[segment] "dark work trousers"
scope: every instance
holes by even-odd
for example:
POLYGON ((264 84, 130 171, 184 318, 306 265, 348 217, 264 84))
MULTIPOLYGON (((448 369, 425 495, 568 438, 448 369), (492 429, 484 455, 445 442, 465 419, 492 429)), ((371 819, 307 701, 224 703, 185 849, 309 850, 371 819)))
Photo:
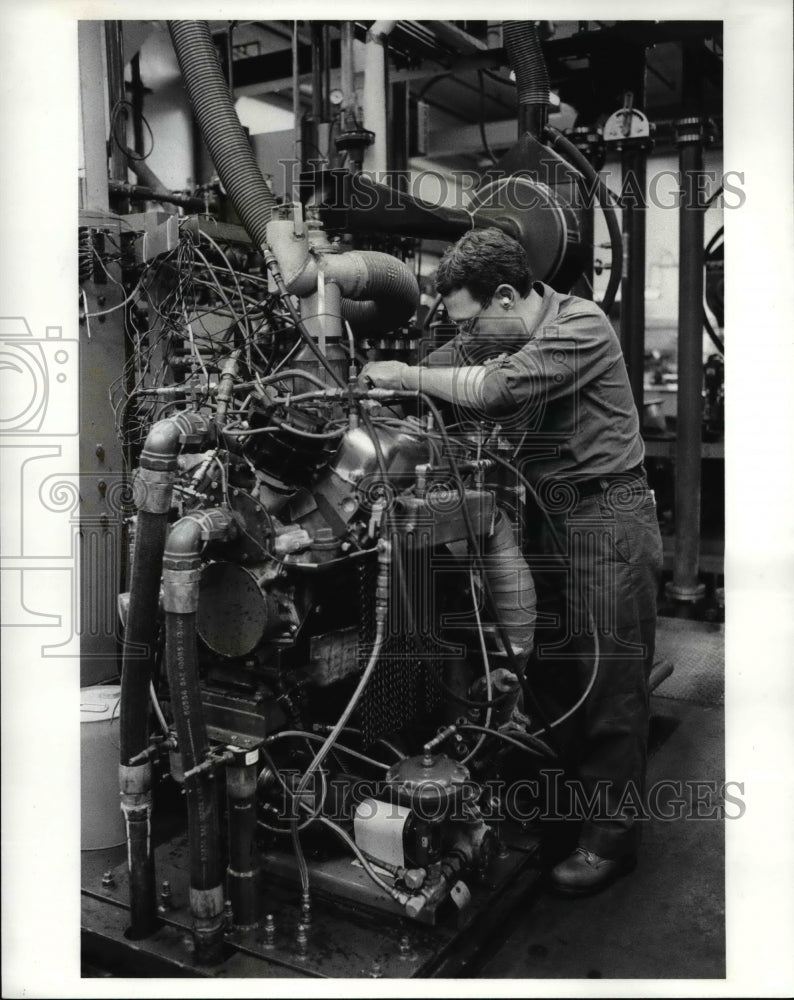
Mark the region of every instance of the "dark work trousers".
POLYGON ((548 521, 533 504, 528 508, 527 551, 537 591, 536 653, 527 674, 551 721, 560 717, 590 688, 581 707, 554 730, 565 759, 564 795, 546 805, 554 814, 581 820, 579 845, 603 857, 615 858, 634 853, 638 847, 644 798, 649 716, 648 678, 654 659, 657 590, 661 571, 662 549, 653 496, 644 479, 618 487, 605 478, 601 492, 581 496, 572 483, 554 495, 554 504, 544 500, 548 521), (564 552, 563 556, 554 542, 552 524, 564 552))

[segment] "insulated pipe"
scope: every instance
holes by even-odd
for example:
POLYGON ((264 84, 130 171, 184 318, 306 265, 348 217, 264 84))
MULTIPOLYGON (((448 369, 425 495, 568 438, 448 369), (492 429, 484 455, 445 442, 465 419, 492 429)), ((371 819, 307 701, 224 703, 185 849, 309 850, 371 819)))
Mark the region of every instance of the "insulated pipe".
POLYGON ((196 624, 201 566, 200 554, 203 542, 207 537, 224 537, 232 523, 231 514, 220 510, 210 510, 183 518, 171 530, 163 561, 163 584, 166 619, 166 668, 179 748, 185 773, 198 769, 185 783, 188 823, 189 865, 189 899, 193 922, 196 962, 209 965, 220 960, 224 929, 224 868, 221 849, 219 808, 217 786, 211 769, 199 769, 209 757, 209 743, 204 722, 199 680, 196 624))
POLYGON ((518 138, 527 133, 541 140, 548 118, 550 87, 549 78, 536 27, 532 21, 505 21, 503 25, 503 40, 510 64, 515 74, 518 100, 518 138))
POLYGON ((525 666, 533 649, 536 602, 535 588, 530 569, 516 541, 513 529, 504 511, 497 509, 493 534, 486 540, 484 548, 483 568, 490 585, 490 593, 497 619, 501 622, 508 637, 514 654, 519 664, 525 666))
POLYGON ((344 298, 341 304, 342 315, 357 333, 372 334, 389 331, 404 322, 418 307, 420 294, 416 278, 406 265, 391 255, 374 251, 352 251, 340 254, 332 253, 313 254, 308 240, 295 234, 293 222, 287 218, 270 221, 267 227, 267 239, 280 265, 286 287, 291 294, 306 296, 314 293, 318 285, 319 271, 323 271, 325 283, 337 283, 344 298))
POLYGON ((276 203, 264 179, 244 130, 237 115, 207 22, 203 21, 168 21, 168 28, 197 122, 219 176, 245 228, 258 248, 266 241, 265 228, 276 203))
POLYGON ((184 413, 156 423, 149 432, 141 455, 140 466, 134 485, 134 501, 138 514, 127 620, 123 645, 119 734, 120 758, 119 774, 122 810, 125 816, 130 884, 130 937, 135 940, 148 936, 157 925, 154 861, 151 849, 151 765, 149 761, 131 766, 130 762, 149 746, 149 689, 158 624, 158 609, 161 571, 172 492, 181 440, 202 443, 210 427, 204 417, 194 413, 184 413))
POLYGON ((388 37, 397 22, 381 20, 374 23, 368 31, 365 52, 364 87, 362 100, 363 126, 375 134, 371 145, 365 150, 363 162, 364 169, 373 174, 376 180, 384 181, 388 165, 387 137, 388 133, 388 60, 386 48, 388 37))

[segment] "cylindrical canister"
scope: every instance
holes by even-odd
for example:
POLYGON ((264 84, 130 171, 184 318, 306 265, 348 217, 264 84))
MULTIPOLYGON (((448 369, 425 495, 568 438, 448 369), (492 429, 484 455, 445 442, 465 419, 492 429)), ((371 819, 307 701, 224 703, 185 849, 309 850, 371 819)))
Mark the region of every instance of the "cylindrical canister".
POLYGON ((81 689, 81 850, 106 848, 121 845, 125 840, 125 825, 120 807, 118 734, 119 726, 120 685, 106 685, 81 689))

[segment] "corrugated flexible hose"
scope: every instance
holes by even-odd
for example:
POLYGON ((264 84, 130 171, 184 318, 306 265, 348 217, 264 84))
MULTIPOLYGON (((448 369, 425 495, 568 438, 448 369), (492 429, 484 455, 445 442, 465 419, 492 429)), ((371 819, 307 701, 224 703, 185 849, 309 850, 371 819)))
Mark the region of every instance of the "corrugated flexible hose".
MULTIPOLYGON (((235 109, 207 21, 168 21, 169 31, 197 122, 219 176, 249 236, 259 248, 267 243, 266 226, 277 203, 267 186, 235 109)), ((342 314, 356 333, 371 334, 392 330, 410 317, 418 305, 420 295, 417 281, 407 266, 387 253, 356 252, 366 268, 367 278, 363 286, 342 301, 342 314)))
POLYGON ((520 105, 548 105, 550 89, 548 73, 535 26, 531 21, 506 21, 503 25, 503 40, 510 64, 515 73, 518 101, 520 105))
POLYGON ((222 71, 208 22, 202 21, 169 21, 168 26, 174 48, 198 125, 220 178, 247 232, 258 247, 266 242, 266 226, 276 202, 265 181, 235 109, 232 97, 222 71))

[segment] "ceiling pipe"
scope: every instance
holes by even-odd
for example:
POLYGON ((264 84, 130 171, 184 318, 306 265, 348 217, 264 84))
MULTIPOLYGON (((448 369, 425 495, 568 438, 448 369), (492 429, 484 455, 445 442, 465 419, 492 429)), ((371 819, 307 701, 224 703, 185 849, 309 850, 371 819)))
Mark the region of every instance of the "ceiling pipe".
POLYGON ((363 110, 364 126, 374 133, 374 140, 364 153, 363 168, 372 173, 378 181, 383 179, 388 168, 388 68, 387 41, 397 22, 393 21, 379 20, 374 23, 368 31, 365 49, 365 83, 363 93, 363 110))

